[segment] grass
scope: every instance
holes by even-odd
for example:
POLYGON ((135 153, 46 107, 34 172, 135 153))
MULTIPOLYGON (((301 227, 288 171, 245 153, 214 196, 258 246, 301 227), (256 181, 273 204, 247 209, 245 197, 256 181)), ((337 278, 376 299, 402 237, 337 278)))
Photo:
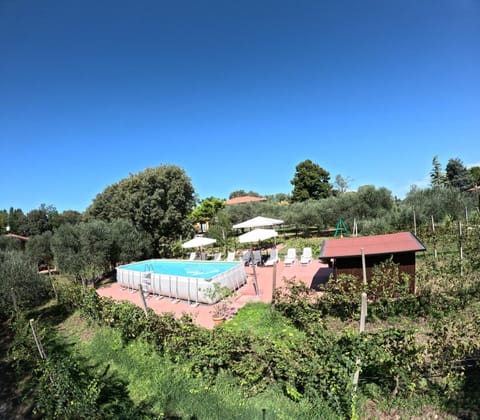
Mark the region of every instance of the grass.
POLYGON ((249 303, 240 309, 234 319, 224 325, 224 328, 230 331, 247 331, 261 337, 283 337, 287 335, 293 337, 303 336, 303 333, 294 327, 288 319, 279 313, 272 310, 270 304, 259 302, 257 303, 249 303))

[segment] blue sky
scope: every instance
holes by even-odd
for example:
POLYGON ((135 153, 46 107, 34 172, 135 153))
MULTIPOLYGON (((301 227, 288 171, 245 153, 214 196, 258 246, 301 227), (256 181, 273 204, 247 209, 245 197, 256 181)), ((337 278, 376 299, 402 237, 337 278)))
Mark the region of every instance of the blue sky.
POLYGON ((0 209, 13 207, 28 211, 44 203, 60 210, 84 210, 105 187, 145 168, 172 163, 185 169, 200 199, 212 196, 224 198, 237 189, 252 190, 261 194, 290 193, 296 165, 309 158, 331 173, 332 182, 337 174, 353 179, 351 189, 368 184, 388 188, 401 199, 413 184, 426 187, 433 156, 438 155, 443 166, 451 158, 460 158, 467 166, 480 164, 480 2, 476 0, 281 1, 199 1, 68 1, 0 0, 0 154, 1 158, 0 209))

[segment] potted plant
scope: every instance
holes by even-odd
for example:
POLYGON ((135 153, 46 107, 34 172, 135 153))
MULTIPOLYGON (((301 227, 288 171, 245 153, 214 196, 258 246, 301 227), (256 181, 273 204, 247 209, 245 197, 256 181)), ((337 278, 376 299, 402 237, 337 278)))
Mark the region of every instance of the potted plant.
POLYGON ((205 295, 211 300, 214 305, 211 312, 214 323, 216 325, 223 323, 231 312, 231 302, 232 290, 226 286, 222 286, 220 283, 216 282, 209 288, 205 290, 205 295))

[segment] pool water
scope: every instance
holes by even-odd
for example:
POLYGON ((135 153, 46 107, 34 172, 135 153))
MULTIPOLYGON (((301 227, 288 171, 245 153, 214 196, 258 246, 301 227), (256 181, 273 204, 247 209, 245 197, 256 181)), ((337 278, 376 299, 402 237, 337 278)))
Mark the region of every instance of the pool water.
POLYGON ((224 262, 202 261, 165 260, 148 260, 120 266, 118 268, 140 272, 152 272, 156 274, 161 274, 175 276, 179 276, 206 279, 210 279, 235 267, 240 263, 238 262, 224 262))

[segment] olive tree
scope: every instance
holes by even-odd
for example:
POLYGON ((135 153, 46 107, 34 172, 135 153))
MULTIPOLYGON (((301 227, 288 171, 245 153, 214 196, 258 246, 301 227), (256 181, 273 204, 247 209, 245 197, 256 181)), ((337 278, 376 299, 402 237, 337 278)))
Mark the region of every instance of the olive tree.
POLYGON ((26 243, 26 255, 32 262, 38 266, 43 265, 47 265, 48 269, 53 262, 53 255, 51 247, 52 231, 47 231, 39 235, 32 236, 26 243))
POLYGON ((14 309, 14 300, 19 307, 31 307, 39 303, 43 297, 47 296, 47 289, 43 278, 38 272, 36 265, 32 264, 24 255, 21 251, 0 251, 0 318, 6 318, 14 309))

